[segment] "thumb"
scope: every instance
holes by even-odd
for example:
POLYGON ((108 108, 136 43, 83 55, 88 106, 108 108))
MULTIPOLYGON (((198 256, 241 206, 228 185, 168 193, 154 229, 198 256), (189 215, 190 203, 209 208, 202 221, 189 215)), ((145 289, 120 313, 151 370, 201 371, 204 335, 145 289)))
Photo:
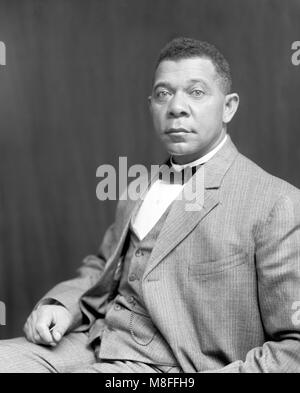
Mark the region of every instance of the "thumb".
POLYGON ((66 320, 61 320, 55 324, 51 331, 53 339, 57 342, 59 342, 67 330, 69 326, 69 322, 68 319, 64 319, 66 320))
POLYGON ((55 329, 54 327, 52 331, 51 331, 53 339, 57 342, 59 342, 61 339, 63 335, 60 331, 61 330, 58 330, 55 326, 55 329))

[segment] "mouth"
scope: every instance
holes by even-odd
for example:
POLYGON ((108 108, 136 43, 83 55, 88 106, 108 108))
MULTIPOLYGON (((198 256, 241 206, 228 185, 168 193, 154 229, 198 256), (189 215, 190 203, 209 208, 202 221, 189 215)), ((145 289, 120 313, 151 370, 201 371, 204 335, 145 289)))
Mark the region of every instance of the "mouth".
POLYGON ((169 129, 164 133, 169 134, 186 134, 192 132, 184 128, 171 128, 169 129))

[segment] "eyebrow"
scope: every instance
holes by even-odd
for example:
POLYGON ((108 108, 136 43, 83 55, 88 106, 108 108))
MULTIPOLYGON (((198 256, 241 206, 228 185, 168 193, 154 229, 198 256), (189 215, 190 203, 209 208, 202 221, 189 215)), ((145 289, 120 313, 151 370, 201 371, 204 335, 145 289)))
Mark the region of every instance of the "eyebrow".
MULTIPOLYGON (((205 80, 201 79, 191 79, 187 81, 187 85, 195 84, 197 83, 201 83, 207 88, 209 88, 209 86, 205 80)), ((167 87, 172 89, 172 85, 168 82, 162 81, 160 81, 153 86, 153 90, 155 90, 159 87, 167 87)))

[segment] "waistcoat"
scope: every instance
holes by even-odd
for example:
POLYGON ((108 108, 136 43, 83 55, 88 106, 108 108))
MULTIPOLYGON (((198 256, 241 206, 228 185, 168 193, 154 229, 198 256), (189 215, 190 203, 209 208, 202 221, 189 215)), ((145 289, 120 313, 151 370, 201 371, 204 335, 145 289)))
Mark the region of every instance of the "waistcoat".
POLYGON ((176 366, 177 362, 170 347, 153 323, 144 302, 142 288, 142 278, 153 248, 170 209, 170 205, 169 207, 146 236, 141 241, 136 235, 131 224, 129 229, 126 249, 124 254, 123 267, 118 292, 113 302, 106 313, 105 322, 105 328, 101 333, 101 341, 99 353, 100 359, 121 360, 128 360, 139 361, 152 364, 176 366))

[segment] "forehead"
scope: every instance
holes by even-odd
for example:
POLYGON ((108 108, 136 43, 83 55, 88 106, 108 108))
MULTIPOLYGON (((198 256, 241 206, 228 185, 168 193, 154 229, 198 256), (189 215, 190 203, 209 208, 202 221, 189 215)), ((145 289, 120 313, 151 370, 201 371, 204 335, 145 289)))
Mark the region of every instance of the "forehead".
POLYGON ((211 60, 207 58, 195 57, 197 58, 193 58, 174 60, 163 60, 158 66, 155 73, 154 78, 154 85, 165 82, 170 83, 183 83, 187 82, 191 80, 202 80, 207 83, 211 85, 215 83, 218 76, 216 72, 215 67, 211 60))

